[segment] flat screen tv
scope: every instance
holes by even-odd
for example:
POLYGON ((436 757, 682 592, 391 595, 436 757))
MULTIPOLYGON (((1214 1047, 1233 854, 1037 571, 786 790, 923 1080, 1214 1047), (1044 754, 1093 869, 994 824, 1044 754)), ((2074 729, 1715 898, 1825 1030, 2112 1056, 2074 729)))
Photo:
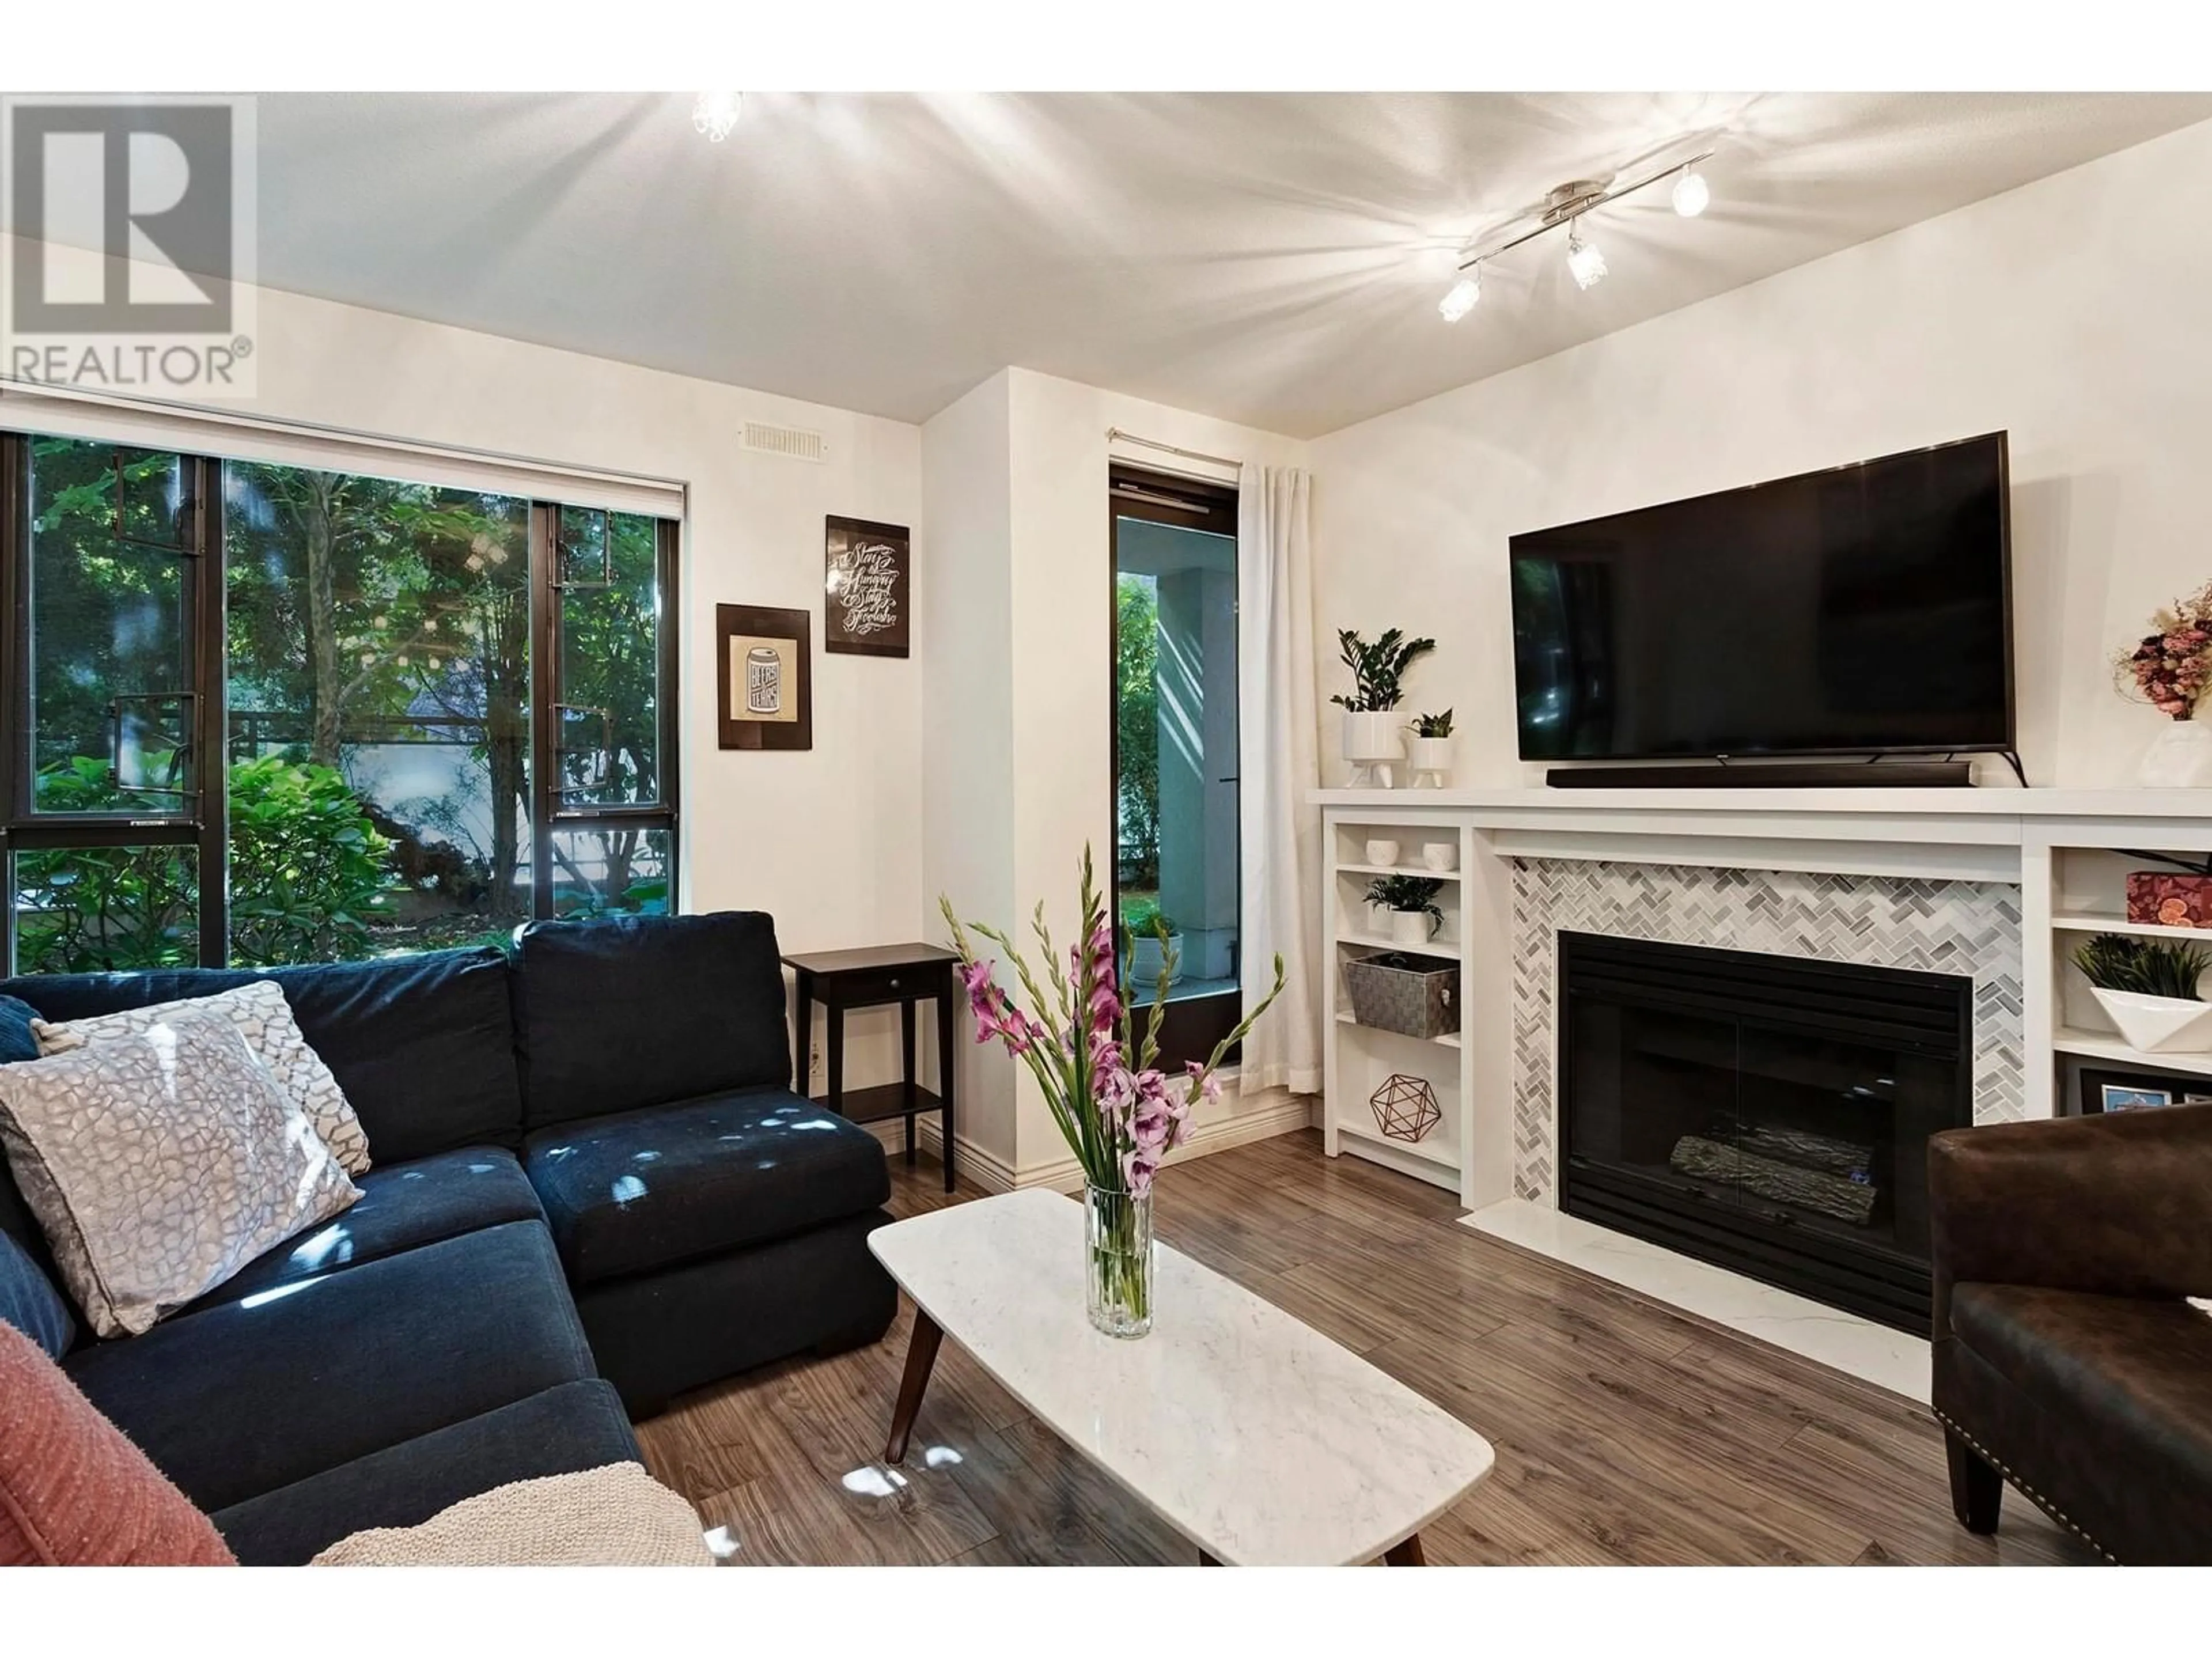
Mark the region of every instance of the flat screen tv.
POLYGON ((1532 761, 2008 750, 2014 747, 2006 435, 2001 433, 1514 537, 1510 544, 1520 756, 1532 761))

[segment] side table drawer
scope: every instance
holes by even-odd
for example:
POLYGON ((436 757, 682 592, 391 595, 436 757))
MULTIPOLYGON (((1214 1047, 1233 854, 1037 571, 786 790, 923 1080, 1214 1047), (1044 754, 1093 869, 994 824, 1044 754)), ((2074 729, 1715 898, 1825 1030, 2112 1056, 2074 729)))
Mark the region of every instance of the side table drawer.
POLYGON ((911 997, 936 995, 949 983, 949 970, 942 965, 921 964, 905 967, 848 971, 816 978, 812 992, 817 1001, 829 1006, 855 1007, 899 1001, 911 997))

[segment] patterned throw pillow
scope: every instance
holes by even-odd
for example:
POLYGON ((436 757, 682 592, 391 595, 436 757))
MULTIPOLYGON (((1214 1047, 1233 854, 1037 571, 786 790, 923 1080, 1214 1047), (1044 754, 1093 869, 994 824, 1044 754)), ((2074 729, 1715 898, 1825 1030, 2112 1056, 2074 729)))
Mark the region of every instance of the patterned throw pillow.
POLYGON ((47 1236, 61 1278, 100 1336, 139 1334, 294 1234, 343 1212, 360 1194, 297 1104, 277 1084, 224 1012, 184 1007, 137 1034, 106 1039, 46 1058, 0 1067, 0 1140, 26 1201, 47 1236))
POLYGON ((32 1022, 43 1055, 66 1052, 85 1043, 139 1035, 179 1009, 204 1006, 222 1011, 232 1019, 279 1085, 296 1102, 348 1174, 359 1176, 371 1168, 368 1141, 362 1125, 332 1073, 301 1034, 281 987, 272 981, 259 981, 209 997, 153 1005, 64 1023, 32 1022))
POLYGON ((0 1327, 0 1565, 235 1565, 234 1558, 213 1525, 34 1344, 11 1328, 0 1327))

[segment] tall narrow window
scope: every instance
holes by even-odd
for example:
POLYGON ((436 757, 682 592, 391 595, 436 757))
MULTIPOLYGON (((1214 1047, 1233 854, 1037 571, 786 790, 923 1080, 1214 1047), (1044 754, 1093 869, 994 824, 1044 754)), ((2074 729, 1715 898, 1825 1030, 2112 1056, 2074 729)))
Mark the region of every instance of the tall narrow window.
POLYGON ((1242 998, 1240 919, 1237 509, 1234 490, 1116 467, 1109 481, 1114 573, 1116 903, 1133 942, 1125 973, 1140 1005, 1155 1000, 1164 953, 1157 933, 1164 923, 1176 958, 1162 1042, 1169 1062, 1203 1057, 1240 1018, 1242 998))

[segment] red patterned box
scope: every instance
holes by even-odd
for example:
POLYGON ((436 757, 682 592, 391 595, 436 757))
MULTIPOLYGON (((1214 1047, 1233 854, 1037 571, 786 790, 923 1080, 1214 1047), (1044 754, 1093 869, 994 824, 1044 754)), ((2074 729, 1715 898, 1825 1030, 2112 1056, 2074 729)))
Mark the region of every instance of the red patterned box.
POLYGON ((2212 930, 2212 876, 2154 872, 2132 872, 2126 878, 2128 919, 2130 922, 2212 930))

